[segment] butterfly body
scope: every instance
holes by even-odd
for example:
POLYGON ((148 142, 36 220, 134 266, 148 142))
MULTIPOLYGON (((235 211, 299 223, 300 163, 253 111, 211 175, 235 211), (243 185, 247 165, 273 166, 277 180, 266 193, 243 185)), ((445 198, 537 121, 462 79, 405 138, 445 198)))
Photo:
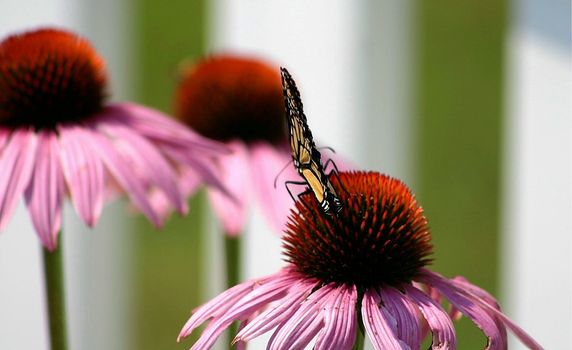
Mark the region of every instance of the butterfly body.
POLYGON ((282 83, 286 110, 286 116, 288 127, 291 152, 294 165, 299 175, 304 179, 325 213, 329 215, 333 212, 337 213, 341 210, 342 206, 336 192, 324 170, 324 167, 321 160, 321 155, 315 145, 312 134, 308 126, 306 117, 303 111, 303 105, 297 88, 294 81, 289 73, 285 68, 281 68, 282 83))

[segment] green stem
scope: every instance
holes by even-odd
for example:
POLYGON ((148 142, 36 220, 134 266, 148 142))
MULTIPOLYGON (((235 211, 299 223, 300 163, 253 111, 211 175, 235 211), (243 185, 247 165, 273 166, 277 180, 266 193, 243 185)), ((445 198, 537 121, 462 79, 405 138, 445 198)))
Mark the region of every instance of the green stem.
POLYGON ((227 288, 233 287, 240 282, 241 266, 241 239, 240 235, 234 236, 230 236, 227 234, 225 234, 225 242, 226 264, 226 268, 227 288))
MULTIPOLYGON (((241 246, 242 244, 241 235, 231 236, 225 233, 224 238, 226 265, 226 276, 227 288, 230 288, 236 285, 240 282, 242 261, 241 256, 241 246)), ((231 343, 238 330, 238 323, 234 322, 228 329, 229 339, 229 349, 231 349, 230 343, 231 343)))
POLYGON ((353 350, 362 350, 364 349, 364 345, 365 339, 363 331, 360 329, 357 330, 356 339, 353 348, 353 350))
POLYGON ((63 248, 60 239, 60 245, 53 253, 44 248, 43 249, 44 270, 49 326, 51 350, 64 350, 68 349, 67 342, 66 315, 65 296, 63 262, 63 248))

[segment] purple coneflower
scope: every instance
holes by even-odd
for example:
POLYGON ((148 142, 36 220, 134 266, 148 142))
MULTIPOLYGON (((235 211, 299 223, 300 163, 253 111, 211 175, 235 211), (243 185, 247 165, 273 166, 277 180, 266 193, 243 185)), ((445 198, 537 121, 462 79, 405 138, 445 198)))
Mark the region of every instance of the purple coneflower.
POLYGON ((243 344, 266 332, 273 331, 267 349, 302 349, 313 341, 315 349, 351 349, 360 328, 364 330, 376 349, 419 349, 428 332, 432 333, 432 349, 455 349, 456 337, 452 320, 462 315, 467 316, 481 329, 487 338, 486 349, 507 349, 507 327, 530 349, 542 349, 536 342, 502 313, 496 301, 490 294, 460 277, 448 279, 428 269, 432 248, 428 226, 422 210, 407 187, 400 181, 378 173, 343 172, 331 178, 343 206, 337 216, 326 215, 311 193, 303 194, 296 203, 297 211, 292 213, 283 239, 285 254, 288 265, 276 274, 236 285, 197 309, 181 331, 179 339, 187 336, 204 321, 210 321, 192 349, 207 349, 212 346, 219 335, 236 320, 242 322, 233 342, 243 344), (441 304, 442 299, 447 299, 451 306, 447 311, 441 304))
MULTIPOLYGON (((184 71, 177 91, 175 107, 177 117, 194 130, 206 137, 223 142, 233 151, 229 154, 219 158, 221 171, 222 181, 233 197, 223 196, 218 192, 209 190, 209 196, 214 209, 222 224, 227 235, 236 236, 242 231, 245 224, 248 205, 253 194, 259 199, 260 206, 277 232, 281 232, 286 223, 292 199, 282 184, 275 189, 274 182, 276 177, 291 160, 285 127, 284 106, 281 81, 278 67, 257 59, 232 55, 213 55, 187 67, 184 71)), ((281 175, 281 179, 300 179, 293 168, 289 166, 281 175)), ((183 192, 188 193, 193 190, 194 183, 191 176, 183 192)), ((336 159, 339 166, 343 168, 343 163, 336 159)))
POLYGON ((200 136, 157 111, 139 105, 128 103, 105 104, 107 79, 104 62, 87 40, 67 31, 56 29, 42 29, 9 36, 0 43, 0 231, 5 226, 23 193, 35 228, 44 246, 49 250, 56 250, 58 233, 60 229, 63 197, 69 196, 79 216, 89 226, 95 226, 105 201, 119 190, 124 191, 136 207, 140 210, 156 225, 161 225, 162 219, 150 199, 152 192, 160 192, 179 213, 187 212, 186 200, 179 191, 177 180, 179 167, 192 168, 199 180, 221 187, 211 168, 211 157, 224 152, 224 146, 200 136))

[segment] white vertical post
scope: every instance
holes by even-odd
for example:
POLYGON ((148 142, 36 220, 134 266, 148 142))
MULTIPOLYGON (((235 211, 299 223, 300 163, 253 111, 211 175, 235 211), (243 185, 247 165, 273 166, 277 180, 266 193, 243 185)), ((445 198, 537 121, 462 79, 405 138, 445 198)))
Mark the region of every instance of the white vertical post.
MULTIPOLYGON (((300 89, 309 123, 320 144, 332 147, 340 154, 364 169, 382 170, 400 176, 409 177, 411 153, 410 119, 411 90, 410 85, 411 23, 411 2, 395 0, 356 2, 324 0, 311 1, 217 0, 211 9, 211 46, 214 50, 253 54, 287 67, 293 75, 300 89)), ((275 272, 282 266, 279 236, 268 227, 257 209, 253 214, 246 240, 246 279, 275 272)))
POLYGON ((513 0, 514 17, 508 42, 508 57, 507 98, 508 116, 505 128, 504 225, 503 250, 504 268, 502 278, 504 304, 508 313, 547 349, 564 349, 572 343, 572 228, 572 115, 571 94, 572 88, 571 61, 570 2, 557 0, 513 0))
MULTIPOLYGON (((127 263, 131 261, 131 246, 128 240, 130 236, 125 231, 131 229, 132 223, 124 199, 106 206, 95 229, 88 229, 68 205, 66 213, 64 233, 66 241, 66 265, 70 287, 70 293, 68 303, 70 307, 70 348, 90 350, 103 349, 131 349, 128 337, 131 313, 129 308, 132 266, 127 263)), ((113 100, 123 101, 130 95, 133 87, 131 83, 133 64, 129 59, 132 51, 130 26, 129 3, 125 1, 105 0, 98 1, 82 0, 80 14, 81 20, 81 32, 88 37, 100 55, 104 57, 110 81, 109 91, 113 100)))
MULTIPOLYGON (((128 348, 123 337, 127 314, 123 295, 126 270, 124 263, 126 248, 124 230, 126 225, 118 225, 121 210, 104 210, 103 219, 95 230, 87 230, 68 205, 64 212, 64 241, 69 334, 71 349, 128 348)), ((32 227, 27 210, 20 204, 7 229, 0 234, 0 327, 0 349, 43 349, 48 347, 47 323, 43 287, 43 271, 39 241, 32 227)), ((128 25, 124 2, 104 1, 96 4, 89 1, 72 2, 61 0, 47 1, 31 0, 2 0, 2 11, 0 15, 0 39, 11 33, 47 26, 63 27, 77 32, 89 39, 106 60, 112 79, 113 96, 124 95, 127 89, 125 53, 130 48, 124 42, 128 25)))
POLYGON ((367 169, 376 170, 402 179, 414 189, 411 183, 415 181, 413 161, 417 138, 412 116, 414 110, 413 81, 415 74, 413 62, 414 50, 414 33, 415 29, 413 0, 384 0, 382 1, 368 1, 366 6, 361 6, 359 45, 355 54, 358 60, 356 88, 358 97, 353 103, 358 105, 361 120, 359 132, 359 152, 357 159, 367 165, 367 169))
MULTIPOLYGON (((31 224, 27 210, 20 204, 6 229, 0 233, 0 311, 0 349, 44 349, 48 347, 47 320, 45 316, 46 312, 43 290, 43 271, 39 241, 31 224)), ((31 1, 3 0, 0 16, 0 39, 17 31, 33 29, 43 24, 64 26, 69 28, 77 26, 78 10, 77 6, 71 6, 64 1, 53 1, 49 2, 38 0, 31 1)))

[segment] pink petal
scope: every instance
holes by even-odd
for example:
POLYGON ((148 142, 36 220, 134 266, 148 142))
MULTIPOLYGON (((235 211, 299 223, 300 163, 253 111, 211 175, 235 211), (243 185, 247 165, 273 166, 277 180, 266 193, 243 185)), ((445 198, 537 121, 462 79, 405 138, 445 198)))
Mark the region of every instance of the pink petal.
POLYGON ((162 153, 168 157, 179 166, 182 168, 187 167, 191 169, 207 184, 213 187, 222 193, 236 201, 224 186, 220 178, 220 171, 214 159, 210 157, 200 154, 193 154, 190 149, 180 148, 164 145, 160 147, 162 153))
POLYGON ((236 341, 248 341, 255 338, 264 333, 272 329, 293 315, 299 307, 301 302, 308 296, 315 285, 315 282, 309 283, 301 281, 293 285, 288 292, 288 296, 277 302, 277 305, 265 311, 255 318, 241 330, 240 330, 235 338, 236 341))
MULTIPOLYGON (((291 155, 287 145, 276 146, 265 142, 259 142, 251 146, 252 162, 253 184, 259 199, 261 208, 277 233, 283 232, 291 209, 294 207, 294 202, 287 190, 285 186, 285 181, 301 181, 302 179, 297 173, 292 163, 291 155), (276 187, 274 187, 275 180, 277 180, 276 187), (280 173, 283 168, 284 172, 280 173)), ((294 198, 305 190, 307 186, 297 185, 290 185, 289 187, 294 198)))
POLYGON ((309 343, 323 326, 323 315, 320 311, 322 307, 329 297, 334 289, 332 286, 328 285, 319 289, 310 295, 300 306, 293 315, 278 327, 271 337, 266 349, 273 350, 296 348, 302 348, 309 343))
POLYGON ((239 300, 251 291, 257 282, 255 281, 248 281, 235 286, 229 289, 197 308, 189 320, 184 325, 177 339, 179 341, 191 334, 193 330, 209 319, 223 315, 226 312, 239 300))
POLYGON ((10 140, 4 149, 0 157, 0 231, 4 228, 8 220, 11 216, 22 193, 29 183, 34 167, 34 163, 36 152, 37 139, 35 133, 29 130, 17 130, 12 133, 10 140))
POLYGON ((74 207, 81 219, 89 226, 94 226, 100 215, 103 207, 105 188, 105 180, 103 164, 91 142, 90 134, 81 127, 73 127, 60 127, 61 159, 64 177, 66 181, 74 207))
POLYGON ((293 281, 293 277, 288 275, 278 274, 273 278, 267 279, 265 283, 256 283, 253 290, 239 300, 223 314, 219 317, 214 318, 204 331, 201 336, 191 349, 193 350, 208 349, 214 344, 220 334, 236 320, 244 320, 269 303, 275 300, 283 298, 288 288, 293 281))
POLYGON ((63 198, 65 193, 64 181, 60 159, 60 149, 57 136, 54 132, 49 131, 38 134, 38 143, 35 165, 33 175, 25 194, 28 209, 31 216, 32 222, 38 234, 40 239, 46 248, 51 251, 55 250, 57 245, 57 236, 61 226, 61 214, 63 198))
MULTIPOLYGON (((514 334, 514 335, 530 349, 535 350, 540 350, 545 349, 538 343, 529 335, 521 328, 517 325, 505 315, 501 312, 488 304, 488 303, 480 301, 479 299, 474 299, 478 302, 485 308, 487 309, 502 321, 514 334)), ((473 297, 477 298, 476 296, 473 297)))
POLYGON ((112 135, 117 138, 116 142, 123 152, 125 157, 129 156, 136 165, 144 173, 142 177, 146 177, 150 179, 152 185, 160 189, 166 196, 179 213, 186 214, 187 210, 187 203, 180 193, 176 180, 176 175, 172 167, 161 154, 156 147, 144 138, 124 126, 117 123, 100 123, 98 127, 108 132, 112 135))
MULTIPOLYGON (((186 198, 191 197, 196 192, 203 182, 202 178, 191 168, 185 168, 179 171, 178 184, 179 192, 186 198)), ((154 209, 163 220, 164 220, 168 217, 172 210, 172 206, 171 202, 164 192, 154 188, 149 193, 149 199, 154 209)))
MULTIPOLYGON (((487 292, 480 288, 470 283, 464 278, 460 276, 457 276, 450 281, 461 290, 465 290, 469 291, 478 296, 479 299, 488 303, 492 307, 500 311, 500 306, 494 297, 487 292)), ((507 335, 506 328, 501 320, 493 314, 492 315, 498 328, 501 332, 501 337, 503 341, 500 347, 507 347, 507 335)), ((451 303, 451 309, 449 313, 452 319, 460 319, 463 313, 452 304, 451 303)))
POLYGON ((307 345, 311 342, 323 327, 323 314, 319 313, 318 317, 310 318, 308 323, 300 324, 298 328, 293 331, 285 344, 278 347, 281 349, 305 349, 307 345))
POLYGON ((2 151, 4 148, 8 143, 8 141, 12 132, 10 129, 4 128, 0 128, 0 156, 2 155, 2 151))
POLYGON ((433 334, 432 349, 456 349, 456 342, 455 331, 452 322, 447 313, 443 310, 441 306, 428 296, 418 289, 412 286, 406 285, 405 288, 406 295, 420 310, 428 324, 433 334))
POLYGON ((397 322, 395 318, 390 313, 381 303, 381 298, 376 290, 369 290, 365 292, 362 301, 362 317, 364 326, 369 337, 372 342, 375 349, 386 349, 390 350, 395 349, 410 349, 410 347, 402 341, 398 339, 397 322))
MULTIPOLYGON (((260 314, 260 311, 256 311, 245 320, 241 322, 239 326, 237 331, 239 332, 247 326, 254 319, 260 314)), ((246 350, 247 348, 247 342, 234 338, 230 346, 234 346, 236 350, 246 350)))
POLYGON ((506 348, 506 332, 503 332, 504 326, 501 329, 493 317, 484 309, 473 300, 462 293, 462 291, 456 288, 453 283, 427 270, 425 276, 420 280, 434 287, 454 305, 458 309, 465 315, 471 319, 483 332, 488 337, 488 343, 485 349, 502 349, 506 348))
POLYGON ((322 349, 326 350, 351 349, 355 341, 356 333, 356 314, 357 292, 355 287, 349 288, 341 287, 337 289, 337 294, 330 298, 331 303, 326 304, 323 309, 324 313, 324 328, 318 337, 314 348, 319 350, 322 349))
POLYGON ((220 167, 220 177, 224 186, 232 196, 230 197, 215 189, 208 190, 209 197, 214 210, 221 221, 226 234, 233 236, 238 235, 244 228, 246 217, 247 204, 249 200, 250 187, 250 169, 248 149, 241 141, 235 141, 228 144, 233 153, 219 157, 220 167))
POLYGON ((380 293, 383 303, 391 315, 396 319, 397 325, 397 336, 413 349, 419 349, 422 338, 422 329, 419 321, 421 316, 418 311, 411 303, 406 301, 404 295, 396 289, 389 287, 382 289, 380 293))
POLYGON ((147 217, 154 225, 159 227, 162 223, 161 219, 152 206, 147 196, 144 179, 141 179, 135 171, 129 165, 129 159, 125 159, 110 141, 104 136, 95 131, 85 131, 84 136, 87 142, 91 142, 94 146, 99 156, 109 171, 113 176, 117 182, 127 194, 135 206, 144 213, 147 217))
POLYGON ((144 106, 131 103, 120 103, 107 106, 101 114, 102 117, 112 120, 118 120, 128 125, 137 131, 137 133, 155 141, 180 148, 184 148, 212 155, 216 155, 229 152, 223 144, 204 137, 159 111, 144 106))
POLYGON ((530 349, 543 349, 543 347, 539 344, 529 335, 505 315, 501 311, 496 300, 487 292, 477 286, 470 283, 462 277, 458 277, 453 280, 453 282, 456 286, 493 315, 498 318, 498 321, 501 322, 511 330, 517 337, 520 340, 530 349))

